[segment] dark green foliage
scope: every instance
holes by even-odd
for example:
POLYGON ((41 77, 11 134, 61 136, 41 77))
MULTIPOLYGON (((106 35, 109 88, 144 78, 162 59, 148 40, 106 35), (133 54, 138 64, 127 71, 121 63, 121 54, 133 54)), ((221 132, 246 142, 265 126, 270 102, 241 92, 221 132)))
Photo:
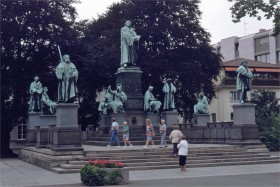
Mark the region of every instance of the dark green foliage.
POLYGON ((28 93, 30 84, 36 74, 39 76, 43 86, 47 86, 49 90, 48 94, 52 100, 56 100, 57 94, 57 80, 54 71, 54 69, 59 62, 59 58, 56 45, 60 45, 63 53, 71 54, 71 60, 75 63, 78 68, 81 66, 78 62, 79 47, 78 36, 78 25, 75 25, 74 21, 76 14, 75 10, 71 5, 75 0, 64 1, 54 0, 49 1, 2 1, 1 4, 1 91, 1 146, 2 150, 1 155, 9 154, 8 144, 9 146, 9 131, 20 121, 26 121, 28 107, 29 93, 28 93))
POLYGON ((260 131, 260 140, 266 145, 269 150, 274 151, 280 150, 280 112, 279 114, 280 109, 280 105, 279 103, 280 99, 275 97, 275 92, 271 91, 260 90, 258 91, 253 93, 252 98, 252 102, 256 104, 257 104, 256 109, 256 122, 259 127, 260 131))
POLYGON ((98 90, 109 85, 115 86, 115 73, 120 64, 120 29, 124 24, 127 19, 132 20, 133 25, 136 29, 136 32, 142 36, 140 42, 137 65, 140 66, 143 72, 143 94, 150 84, 154 86, 154 95, 158 95, 158 99, 162 101, 164 96, 162 92, 163 85, 162 80, 166 75, 174 79, 177 89, 176 98, 176 106, 180 114, 186 119, 191 119, 193 112, 193 106, 196 102, 196 93, 203 89, 210 101, 215 95, 212 80, 216 78, 219 72, 221 61, 220 57, 210 45, 209 42, 210 34, 205 31, 200 25, 199 21, 201 13, 198 8, 198 1, 179 0, 169 1, 147 1, 125 0, 110 7, 107 13, 89 23, 84 39, 88 50, 88 58, 92 65, 89 71, 96 72, 92 78, 101 80, 103 81, 98 83, 98 90))
POLYGON ((103 169, 105 168, 101 168, 94 166, 93 166, 90 164, 88 164, 81 169, 80 172, 81 181, 82 181, 84 185, 89 186, 94 186, 113 185, 120 184, 122 176, 122 172, 119 170, 117 170, 117 169, 111 172, 108 172, 103 169))
POLYGON ((279 34, 280 32, 280 1, 278 0, 269 0, 269 2, 265 2, 264 0, 245 0, 247 1, 241 0, 229 0, 227 1, 234 2, 233 6, 230 9, 232 13, 233 21, 234 22, 240 22, 240 19, 248 15, 251 17, 257 17, 258 20, 261 20, 260 12, 263 12, 266 19, 273 19, 274 28, 273 29, 275 35, 279 34))
POLYGON ((91 166, 93 165, 89 164, 85 166, 80 170, 81 181, 82 181, 84 185, 89 186, 101 186, 105 184, 105 179, 106 171, 97 167, 93 167, 91 166))

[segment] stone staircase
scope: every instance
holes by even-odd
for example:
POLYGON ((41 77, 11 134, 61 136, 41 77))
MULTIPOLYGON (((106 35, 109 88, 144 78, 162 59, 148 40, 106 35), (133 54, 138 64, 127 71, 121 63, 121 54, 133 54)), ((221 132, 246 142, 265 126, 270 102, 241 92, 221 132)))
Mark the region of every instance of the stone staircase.
MULTIPOLYGON (((172 158, 171 154, 172 150, 171 146, 165 149, 155 148, 154 149, 150 148, 145 149, 139 146, 135 146, 132 148, 122 149, 122 147, 118 148, 112 148, 108 150, 96 151, 85 151, 85 158, 78 160, 71 160, 66 164, 60 164, 60 166, 52 168, 52 170, 58 173, 73 173, 78 172, 82 167, 88 163, 88 160, 103 159, 122 161, 126 167, 132 170, 162 169, 178 168, 178 158, 172 158)), ((279 156, 272 157, 267 149, 264 145, 258 145, 242 147, 235 145, 219 145, 215 146, 203 147, 198 146, 190 147, 187 162, 187 168, 201 167, 218 166, 241 165, 256 164, 279 163, 279 156)))
MULTIPOLYGON (((146 134, 145 127, 139 126, 131 126, 130 129, 130 140, 133 145, 145 145, 146 141, 146 134)), ((98 134, 97 136, 93 137, 89 137, 89 140, 83 142, 84 145, 104 146, 108 145, 109 142, 111 138, 111 134, 98 134)), ((160 135, 158 126, 156 126, 155 128, 154 126, 155 135, 153 138, 154 141, 156 145, 159 145, 160 143, 160 135)), ((121 145, 124 145, 122 138, 122 134, 121 131, 118 135, 119 140, 121 145)), ((170 143, 167 135, 166 140, 167 141, 165 142, 170 143)), ((168 136, 171 133, 167 133, 168 136)))

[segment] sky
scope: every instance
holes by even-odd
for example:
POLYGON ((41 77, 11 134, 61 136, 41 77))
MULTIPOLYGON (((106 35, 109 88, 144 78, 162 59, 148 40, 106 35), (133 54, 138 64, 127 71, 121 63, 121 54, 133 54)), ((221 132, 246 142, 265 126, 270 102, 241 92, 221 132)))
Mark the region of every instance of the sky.
MULTIPOLYGON (((235 36, 241 37, 247 35, 259 32, 259 29, 272 29, 273 25, 272 20, 268 20, 264 18, 260 21, 255 18, 246 17, 242 19, 239 23, 232 23, 231 11, 229 9, 233 3, 228 2, 228 0, 201 0, 200 7, 201 12, 202 10, 201 24, 203 28, 211 34, 211 44, 215 44, 223 39, 228 37, 235 36)), ((79 0, 82 2, 74 6, 77 8, 78 15, 78 19, 85 19, 98 18, 98 15, 105 13, 108 7, 115 2, 119 2, 121 0, 79 0)))

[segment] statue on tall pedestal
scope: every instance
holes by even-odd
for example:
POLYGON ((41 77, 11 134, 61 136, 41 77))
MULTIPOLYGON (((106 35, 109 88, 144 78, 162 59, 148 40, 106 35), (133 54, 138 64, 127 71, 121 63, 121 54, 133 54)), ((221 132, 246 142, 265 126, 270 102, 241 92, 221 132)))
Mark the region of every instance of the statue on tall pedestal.
POLYGON ((47 115, 51 114, 55 114, 56 111, 55 106, 56 108, 57 103, 52 101, 51 99, 50 101, 48 94, 47 95, 48 88, 46 87, 44 87, 42 97, 42 108, 43 114, 47 115))
POLYGON ((209 113, 208 106, 208 100, 206 96, 205 96, 203 92, 201 92, 199 96, 199 99, 196 105, 194 105, 194 114, 207 114, 209 113))
POLYGON ((130 65, 135 66, 136 66, 137 55, 136 52, 136 42, 138 42, 139 41, 141 36, 136 34, 136 33, 132 27, 131 26, 131 22, 132 21, 128 20, 125 22, 125 26, 121 28, 121 63, 120 61, 121 66, 125 67, 130 65))
POLYGON ((237 71, 236 88, 236 90, 240 92, 240 103, 242 104, 246 102, 246 93, 248 90, 249 92, 251 88, 252 78, 253 80, 253 75, 252 73, 247 66, 247 62, 248 63, 246 60, 242 60, 240 64, 242 64, 238 67, 237 71))
POLYGON ((175 110, 174 94, 176 93, 176 88, 172 82, 172 79, 168 78, 165 83, 163 89, 163 93, 165 94, 164 101, 164 110, 168 110, 170 111, 175 110))
POLYGON ((41 97, 43 90, 41 82, 40 83, 39 78, 40 77, 36 76, 34 77, 34 81, 31 83, 29 91, 30 95, 29 108, 29 112, 40 112, 41 110, 41 97))
POLYGON ((161 102, 155 99, 154 95, 152 93, 153 88, 154 87, 150 86, 149 87, 145 94, 144 101, 144 111, 153 112, 159 112, 159 109, 161 105, 161 102))
POLYGON ((73 103, 77 98, 77 86, 78 72, 75 65, 70 61, 70 56, 66 54, 65 54, 61 60, 61 62, 56 68, 56 75, 59 81, 58 90, 58 102, 67 103, 73 103))

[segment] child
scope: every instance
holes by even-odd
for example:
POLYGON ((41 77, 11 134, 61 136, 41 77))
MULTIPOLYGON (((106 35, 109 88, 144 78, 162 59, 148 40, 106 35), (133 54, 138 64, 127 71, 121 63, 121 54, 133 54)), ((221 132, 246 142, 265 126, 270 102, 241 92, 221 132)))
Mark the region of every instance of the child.
POLYGON ((184 172, 186 171, 186 160, 188 153, 188 142, 186 140, 186 136, 183 135, 180 142, 177 146, 179 150, 179 166, 181 166, 181 171, 184 172))
POLYGON ((127 124, 127 121, 124 121, 123 124, 122 130, 123 134, 123 138, 124 144, 125 145, 124 148, 125 149, 127 145, 127 142, 130 146, 130 147, 134 146, 130 143, 129 138, 129 128, 127 124))

